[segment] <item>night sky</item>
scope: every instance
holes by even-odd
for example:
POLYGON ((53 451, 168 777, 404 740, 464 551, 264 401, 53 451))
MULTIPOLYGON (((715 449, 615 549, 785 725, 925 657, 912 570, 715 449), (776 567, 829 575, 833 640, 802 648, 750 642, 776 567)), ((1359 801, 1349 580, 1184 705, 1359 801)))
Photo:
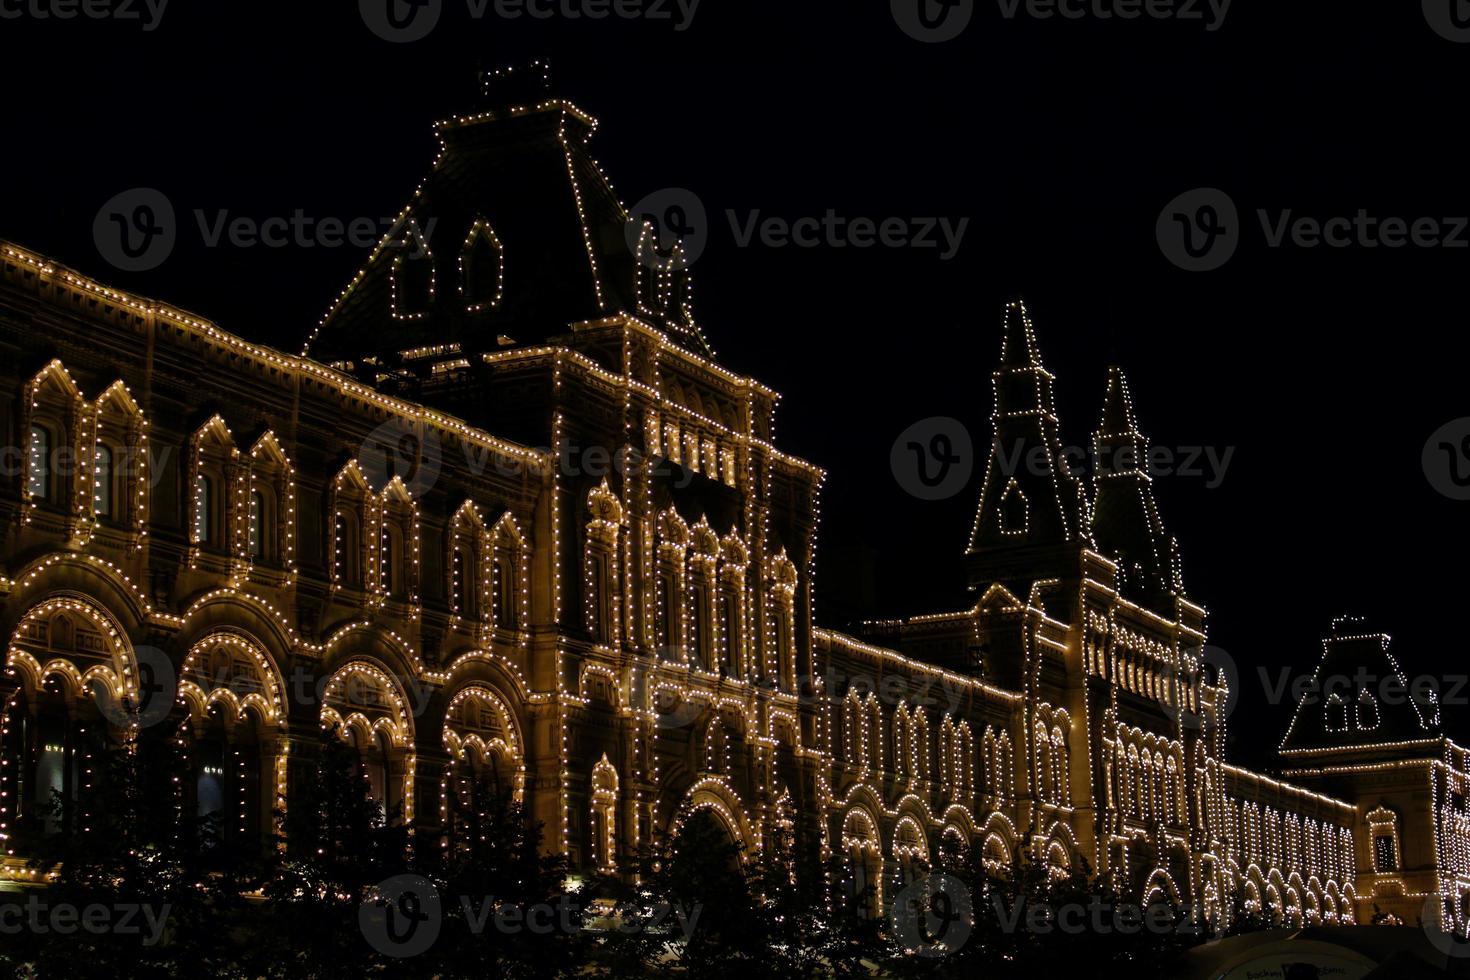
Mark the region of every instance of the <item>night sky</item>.
MULTIPOLYGON (((473 19, 464 0, 448 0, 436 31, 416 43, 390 43, 371 33, 355 5, 172 1, 152 31, 135 21, 38 20, 27 11, 40 0, 0 0, 0 48, 6 70, 0 235, 105 281, 198 312, 237 333, 294 351, 366 255, 355 248, 206 247, 193 211, 241 216, 392 217, 433 160, 432 121, 473 105, 476 69, 550 59, 556 90, 602 121, 592 148, 627 204, 668 186, 693 189, 709 212, 709 246, 695 265, 697 314, 722 363, 782 391, 777 444, 828 468, 818 570, 818 622, 842 628, 851 618, 957 609, 964 600, 961 565, 984 459, 965 490, 944 502, 916 500, 897 485, 888 457, 897 434, 926 417, 955 416, 984 450, 1004 301, 1025 297, 1056 384, 1065 439, 1083 445, 1097 425, 1109 363, 1127 370, 1143 431, 1159 446, 1234 448, 1221 483, 1181 475, 1157 481, 1164 521, 1180 540, 1189 594, 1211 610, 1211 639, 1238 663, 1246 693, 1232 723, 1237 758, 1252 759, 1278 742, 1289 712, 1268 706, 1257 668, 1311 667, 1332 616, 1361 612, 1390 634, 1409 674, 1464 675, 1467 507, 1433 489, 1420 458, 1431 432, 1470 413, 1464 285, 1470 230, 1459 232, 1460 248, 1269 247, 1258 216, 1437 218, 1446 234, 1470 211, 1462 147, 1470 47, 1438 36, 1417 3, 1235 2, 1215 31, 1199 20, 1005 17, 997 0, 981 0, 959 39, 926 45, 902 32, 887 2, 704 1, 683 31, 671 20, 473 19), (969 218, 959 253, 945 261, 939 249, 738 247, 728 216, 822 217, 829 209, 846 218, 969 218), (180 215, 179 244, 159 268, 134 274, 112 269, 93 243, 93 219, 109 197, 138 186, 162 190, 180 215), (1162 254, 1154 226, 1169 200, 1198 186, 1223 189, 1239 208, 1238 251, 1217 271, 1184 272, 1162 254)), ((1451 734, 1470 732, 1470 704, 1447 708, 1451 734)))

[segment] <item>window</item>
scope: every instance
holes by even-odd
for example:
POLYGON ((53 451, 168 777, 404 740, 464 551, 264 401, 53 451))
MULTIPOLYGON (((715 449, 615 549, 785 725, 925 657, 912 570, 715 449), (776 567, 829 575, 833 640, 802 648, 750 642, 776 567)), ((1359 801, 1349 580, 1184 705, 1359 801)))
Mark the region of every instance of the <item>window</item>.
POLYGON ((501 246, 489 224, 483 218, 477 220, 470 230, 461 255, 461 290, 467 311, 474 312, 499 306, 503 284, 503 271, 501 246))
POLYGON ((1347 728, 1347 720, 1346 705, 1336 693, 1332 693, 1328 697, 1324 710, 1325 715, 1324 722, 1325 729, 1330 732, 1345 732, 1347 728))
POLYGON ((1016 481, 1012 479, 1002 495, 1000 510, 1001 532, 1008 535, 1024 535, 1027 529, 1028 513, 1028 501, 1016 481))
POLYGON ((252 559, 260 560, 266 558, 266 550, 265 546, 267 510, 263 493, 257 490, 252 493, 249 518, 249 552, 252 559))
POLYGON ((215 495, 213 478, 206 474, 201 473, 196 476, 194 491, 194 509, 192 534, 194 543, 208 545, 216 543, 214 539, 213 503, 215 495))
POLYGON ((1380 715, 1377 700, 1367 688, 1360 691, 1356 707, 1356 725, 1359 730, 1372 730, 1378 728, 1380 721, 1380 715))
POLYGON ((94 450, 93 494, 93 514, 99 519, 111 521, 114 517, 114 455, 110 448, 99 443, 94 450))
POLYGON ((50 470, 51 450, 51 436, 48 428, 34 423, 30 428, 28 470, 28 492, 30 497, 42 501, 49 501, 51 497, 51 474, 50 470))
POLYGON ((385 567, 383 577, 383 585, 389 596, 395 599, 404 599, 405 592, 404 585, 402 532, 397 526, 389 525, 384 527, 384 557, 385 567))
POLYGON ((340 583, 357 589, 362 586, 362 550, 356 513, 344 509, 337 514, 338 544, 338 570, 340 583))
POLYGON ((1396 850, 1392 834, 1381 834, 1374 837, 1374 858, 1375 870, 1379 872, 1393 872, 1398 870, 1396 850))

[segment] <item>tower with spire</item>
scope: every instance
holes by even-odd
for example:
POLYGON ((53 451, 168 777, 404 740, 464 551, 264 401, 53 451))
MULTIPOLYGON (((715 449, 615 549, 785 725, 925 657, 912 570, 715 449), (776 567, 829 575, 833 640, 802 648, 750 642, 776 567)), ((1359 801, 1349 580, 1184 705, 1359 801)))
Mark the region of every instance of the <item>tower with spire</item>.
POLYGON ((1063 448, 1053 391, 1054 377, 1043 364, 1034 329, 1024 303, 1018 299, 1006 304, 1000 364, 992 376, 994 397, 992 443, 966 557, 969 586, 980 592, 996 581, 1024 591, 1034 580, 1076 573, 1078 552, 1089 544, 1087 502, 1083 483, 1070 471, 1063 448))
POLYGON ((1176 540, 1167 534, 1157 507, 1148 470, 1149 447, 1137 424, 1127 379, 1120 367, 1110 367, 1102 417, 1094 439, 1094 493, 1091 517, 1091 533, 1094 546, 1117 563, 1118 590, 1128 598, 1165 615, 1173 614, 1175 597, 1183 593, 1176 540))

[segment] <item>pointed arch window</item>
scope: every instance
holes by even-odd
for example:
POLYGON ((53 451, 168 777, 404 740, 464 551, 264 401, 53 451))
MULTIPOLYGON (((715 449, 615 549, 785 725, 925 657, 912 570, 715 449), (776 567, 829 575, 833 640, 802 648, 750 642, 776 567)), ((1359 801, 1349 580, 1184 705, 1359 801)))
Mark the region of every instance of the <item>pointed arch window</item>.
POLYGON ((392 313, 395 317, 403 319, 421 318, 428 315, 433 303, 435 287, 434 259, 425 236, 410 218, 410 231, 397 244, 391 268, 392 313))
POLYGON ((1337 693, 1333 692, 1327 698, 1324 708, 1324 728, 1330 732, 1347 732, 1347 708, 1345 703, 1337 693))
POLYGON ((1000 502, 999 515, 1003 535, 1024 536, 1027 530, 1029 511, 1029 504, 1025 495, 1013 477, 1007 485, 1000 502))
POLYGON ((1356 727, 1360 730, 1369 731, 1377 729, 1381 719, 1379 706, 1377 700, 1369 689, 1365 688, 1359 692, 1356 707, 1356 727))
POLYGON ((481 217, 474 222, 464 242, 459 260, 461 296, 467 313, 499 308, 503 297, 504 279, 503 250, 500 240, 487 220, 481 217))

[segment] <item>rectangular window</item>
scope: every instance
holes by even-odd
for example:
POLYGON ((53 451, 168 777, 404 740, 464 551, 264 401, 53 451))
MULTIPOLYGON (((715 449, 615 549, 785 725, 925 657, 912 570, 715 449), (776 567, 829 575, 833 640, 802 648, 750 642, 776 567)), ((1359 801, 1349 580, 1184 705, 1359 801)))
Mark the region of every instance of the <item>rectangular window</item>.
POLYGON ((1379 835, 1374 838, 1374 854, 1375 870, 1379 872, 1394 872, 1398 870, 1398 866, 1393 836, 1389 835, 1379 835))
POLYGON ((194 491, 193 539, 196 544, 212 544, 211 526, 212 482, 210 477, 202 473, 196 476, 194 491))
POLYGON ((93 513, 99 519, 111 520, 113 516, 113 454, 107 446, 99 444, 95 447, 94 456, 93 489, 93 513))
POLYGON ((51 453, 50 448, 50 433, 44 426, 34 425, 30 428, 28 470, 28 493, 31 498, 41 500, 50 500, 50 479, 49 462, 51 453))

